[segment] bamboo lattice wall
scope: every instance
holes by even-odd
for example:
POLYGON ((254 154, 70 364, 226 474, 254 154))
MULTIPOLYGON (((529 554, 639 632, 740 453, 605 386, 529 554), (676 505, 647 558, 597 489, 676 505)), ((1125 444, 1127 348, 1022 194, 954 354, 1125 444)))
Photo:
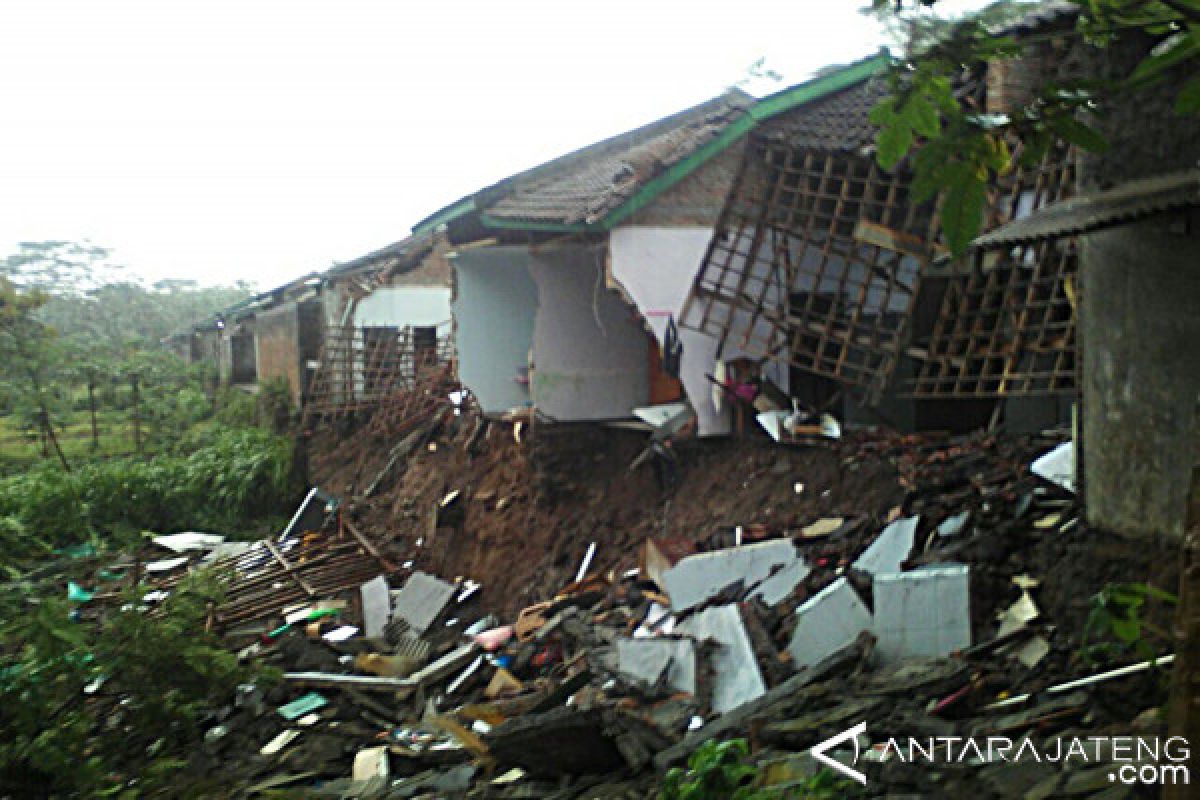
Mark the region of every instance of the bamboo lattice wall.
POLYGON ((453 342, 446 325, 436 329, 404 327, 347 327, 327 328, 318 365, 311 382, 305 404, 306 417, 337 417, 355 412, 376 409, 397 395, 412 390, 423 373, 438 365, 449 365, 454 359, 453 342), (434 336, 426 335, 433 330, 434 336))
MULTIPOLYGON (((1075 314, 1078 262, 1074 240, 1050 240, 977 254, 968 273, 951 277, 926 349, 920 353, 922 363, 911 394, 920 397, 983 397, 1075 393, 1078 387, 1075 314)), ((1062 151, 1052 154, 1039 168, 1020 172, 997 188, 989 229, 1069 197, 1074 184, 1073 157, 1062 151)))
POLYGON ((883 172, 869 155, 795 148, 760 138, 752 142, 697 279, 682 324, 720 338, 723 350, 731 345, 753 355, 781 360, 801 369, 878 393, 887 381, 898 359, 934 223, 931 205, 911 202, 909 175, 883 172))

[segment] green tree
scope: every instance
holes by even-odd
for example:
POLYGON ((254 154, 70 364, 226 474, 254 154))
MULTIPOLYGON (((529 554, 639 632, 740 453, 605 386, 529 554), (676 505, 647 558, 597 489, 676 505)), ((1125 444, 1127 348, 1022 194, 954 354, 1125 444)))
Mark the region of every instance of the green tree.
POLYGON ((955 94, 957 78, 986 62, 1020 57, 1025 47, 1040 40, 1038 34, 1018 38, 996 35, 996 28, 1037 3, 996 3, 977 14, 951 22, 929 14, 940 0, 875 0, 864 10, 888 21, 893 30, 907 31, 911 37, 891 76, 893 93, 875 109, 871 120, 878 125, 877 152, 880 165, 890 169, 911 156, 918 200, 944 192, 942 228, 950 250, 960 254, 980 229, 988 185, 1018 165, 1037 165, 1056 140, 1063 140, 1094 153, 1103 153, 1110 144, 1095 123, 1113 104, 1136 102, 1137 93, 1173 81, 1178 114, 1200 112, 1200 77, 1187 74, 1200 54, 1200 0, 1074 0, 1080 11, 1071 36, 1090 47, 1100 49, 1135 41, 1144 54, 1125 74, 1048 77, 1025 104, 1004 114, 987 114, 961 101, 955 94))
POLYGON ((52 444, 63 468, 69 471, 70 467, 55 437, 48 393, 52 365, 56 362, 53 356, 53 332, 36 318, 36 312, 47 302, 47 294, 36 289, 21 290, 7 278, 0 276, 0 378, 18 407, 23 405, 33 409, 37 425, 52 444))

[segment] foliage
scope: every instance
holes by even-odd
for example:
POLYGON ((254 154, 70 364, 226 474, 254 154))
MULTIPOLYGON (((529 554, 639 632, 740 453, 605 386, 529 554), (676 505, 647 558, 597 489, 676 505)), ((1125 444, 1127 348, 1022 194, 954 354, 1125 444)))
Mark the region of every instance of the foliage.
POLYGON ((837 779, 830 770, 822 770, 802 785, 785 787, 757 788, 752 783, 759 770, 748 762, 749 748, 744 738, 724 741, 711 740, 702 744, 689 757, 687 769, 673 768, 665 775, 659 796, 660 800, 783 800, 788 797, 797 800, 829 800, 846 796, 854 787, 849 781, 837 779))
POLYGON ((43 541, 59 548, 94 536, 126 542, 143 530, 166 531, 203 528, 231 531, 270 517, 289 506, 294 497, 290 442, 265 431, 249 429, 216 432, 208 443, 185 455, 161 456, 148 461, 122 459, 88 464, 70 474, 47 465, 0 480, 0 519, 6 518, 43 541))
POLYGON ((260 424, 268 426, 277 433, 283 433, 287 430, 290 417, 293 411, 292 393, 290 384, 286 378, 276 377, 261 382, 257 401, 260 424))
POLYGON ((219 588, 209 575, 197 574, 180 583, 152 617, 142 603, 143 586, 128 594, 125 605, 107 610, 96 622, 77 622, 67 601, 52 597, 27 598, 23 592, 7 591, 0 598, 3 609, 0 697, 0 793, 20 792, 34 786, 58 794, 95 796, 117 790, 132 791, 131 796, 179 795, 179 778, 174 774, 185 762, 178 757, 199 743, 207 710, 228 702, 237 684, 253 680, 267 683, 278 677, 271 673, 256 674, 244 666, 204 627, 210 606, 219 599, 219 588))
MULTIPOLYGON (((949 24, 916 23, 939 0, 873 0, 867 11, 889 18, 912 20, 913 40, 891 75, 892 93, 873 111, 872 120, 879 127, 876 155, 881 166, 892 169, 914 148, 915 195, 920 200, 944 191, 942 226, 947 245, 957 254, 963 251, 981 227, 988 183, 1016 166, 1037 164, 1058 139, 1096 153, 1105 150, 1108 142, 1086 120, 1103 112, 1105 102, 1162 82, 1171 70, 1194 63, 1200 54, 1200 0, 1075 0, 1081 11, 1076 35, 1094 47, 1106 47, 1124 35, 1148 36, 1156 45, 1131 73, 1118 82, 1084 78, 1045 83, 1026 105, 1007 114, 983 114, 958 101, 953 92, 953 80, 985 61, 1019 57, 1022 44, 991 32, 997 15, 986 13, 949 24)), ((1177 95, 1176 110, 1181 113, 1200 112, 1200 76, 1191 76, 1177 95)))
POLYGON ((53 357, 53 331, 40 321, 37 315, 51 297, 40 289, 21 287, 0 270, 0 396, 10 410, 21 414, 26 425, 30 427, 37 425, 36 415, 47 413, 51 394, 46 390, 52 377, 52 367, 58 359, 53 357))
POLYGON ((1153 645, 1153 641, 1170 645, 1172 638, 1169 633, 1146 620, 1143 614, 1147 600, 1155 600, 1168 605, 1176 605, 1177 599, 1175 595, 1145 583, 1123 583, 1107 585, 1091 599, 1091 608, 1083 633, 1082 656, 1094 664, 1101 658, 1132 651, 1144 658, 1151 659, 1158 655, 1158 650, 1153 645))

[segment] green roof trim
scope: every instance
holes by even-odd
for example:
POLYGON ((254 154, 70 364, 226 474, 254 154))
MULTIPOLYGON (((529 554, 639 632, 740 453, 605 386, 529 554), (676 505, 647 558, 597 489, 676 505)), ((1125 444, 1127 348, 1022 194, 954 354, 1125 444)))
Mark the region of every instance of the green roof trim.
POLYGON ((474 195, 462 199, 436 213, 432 216, 424 220, 412 229, 413 234, 421 234, 435 229, 439 226, 459 218, 469 213, 475 209, 474 195))
MULTIPOLYGON (((760 122, 859 83, 883 72, 894 62, 886 49, 875 55, 856 63, 761 99, 741 117, 705 146, 649 181, 632 196, 602 219, 594 223, 562 223, 527 221, 493 217, 485 212, 480 213, 480 222, 486 227, 497 229, 574 233, 608 231, 655 200, 659 195, 685 178, 747 134, 760 122)), ((456 205, 431 220, 445 221, 456 205)))

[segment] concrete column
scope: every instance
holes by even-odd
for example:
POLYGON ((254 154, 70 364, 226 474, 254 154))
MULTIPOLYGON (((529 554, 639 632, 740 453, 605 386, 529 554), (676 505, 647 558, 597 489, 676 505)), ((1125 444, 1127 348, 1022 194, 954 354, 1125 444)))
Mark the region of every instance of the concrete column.
POLYGON ((1200 212, 1177 212, 1083 236, 1080 321, 1083 356, 1083 445, 1088 520, 1093 525, 1136 536, 1163 534, 1176 538, 1183 537, 1190 475, 1200 456, 1200 439, 1197 435, 1196 410, 1200 392, 1200 212))

